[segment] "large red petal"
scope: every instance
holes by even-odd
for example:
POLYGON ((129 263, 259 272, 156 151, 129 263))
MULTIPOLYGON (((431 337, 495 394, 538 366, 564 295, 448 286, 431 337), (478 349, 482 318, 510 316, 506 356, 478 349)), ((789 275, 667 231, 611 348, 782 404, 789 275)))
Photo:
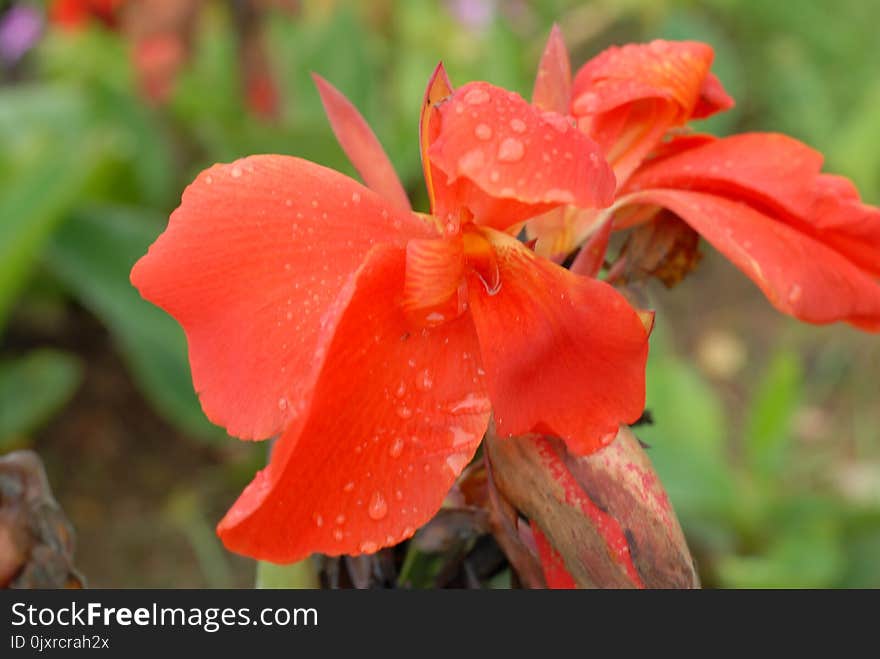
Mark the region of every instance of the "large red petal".
POLYGON ((540 62, 533 90, 532 100, 533 104, 544 110, 550 111, 565 115, 570 112, 571 87, 571 72, 569 55, 559 26, 554 24, 540 62))
POLYGON ((690 117, 700 98, 714 55, 711 46, 700 42, 655 40, 647 44, 629 44, 622 47, 610 47, 586 63, 576 74, 572 92, 573 113, 579 116, 599 114, 638 100, 661 99, 679 106, 679 118, 683 121, 690 117))
POLYGON ((595 143, 577 130, 565 116, 551 112, 543 112, 515 94, 483 82, 472 82, 456 90, 449 100, 438 107, 441 123, 439 133, 429 148, 430 161, 445 173, 450 186, 454 186, 458 205, 469 209, 477 223, 504 229, 557 206, 567 204, 582 207, 604 206, 610 204, 616 186, 612 172, 595 143))
POLYGON ((742 203, 706 193, 674 190, 648 190, 627 196, 628 202, 660 205, 674 212, 690 225, 754 281, 778 310, 808 322, 822 324, 843 320, 867 330, 880 331, 880 283, 835 250, 785 224, 742 203))
POLYGON ((648 349, 647 332, 637 314, 617 291, 603 282, 578 276, 534 254, 516 240, 498 232, 490 232, 496 252, 501 284, 497 290, 482 287, 479 279, 472 276, 470 304, 480 342, 498 433, 502 436, 541 432, 561 437, 575 454, 588 454, 613 440, 620 423, 635 421, 643 411, 645 392, 644 372, 648 349))
POLYGON ((628 182, 624 192, 642 189, 671 188, 707 192, 747 202, 758 210, 774 217, 834 248, 865 269, 880 275, 880 209, 862 204, 853 185, 844 178, 820 174, 823 158, 819 152, 792 138, 780 134, 748 133, 702 143, 694 141, 694 148, 676 150, 671 146, 683 140, 675 140, 667 150, 671 155, 653 160, 641 167, 628 182))
POLYGON ((404 188, 380 142, 364 118, 345 96, 328 82, 317 74, 312 74, 333 131, 346 154, 368 187, 383 196, 393 204, 404 210, 412 210, 404 188))
POLYGON ((638 165, 660 142, 670 128, 682 125, 692 118, 707 116, 716 110, 725 109, 732 103, 717 80, 709 71, 714 54, 710 46, 696 42, 674 42, 658 40, 647 44, 634 44, 610 48, 585 64, 576 74, 572 91, 572 112, 579 120, 579 127, 596 140, 613 164, 618 181, 624 181, 638 165))
POLYGON ((175 316, 186 332, 195 387, 207 416, 237 437, 261 439, 278 433, 299 414, 311 388, 316 346, 322 331, 331 331, 336 319, 326 315, 350 274, 357 269, 374 243, 390 242, 403 245, 409 237, 427 237, 436 233, 414 215, 394 208, 375 193, 339 173, 296 158, 280 156, 256 156, 225 165, 216 165, 203 172, 184 192, 181 206, 173 213, 167 229, 133 269, 131 279, 143 296, 175 316))
POLYGON ((352 280, 353 296, 330 343, 309 416, 285 434, 275 448, 269 466, 258 474, 217 528, 228 548, 253 557, 279 562, 295 561, 315 551, 333 555, 370 553, 408 537, 435 513, 450 487, 474 453, 487 427, 490 410, 481 369, 477 338, 469 313, 435 329, 415 329, 408 323, 398 303, 403 293, 405 257, 402 249, 383 247, 372 253, 362 270, 352 280))

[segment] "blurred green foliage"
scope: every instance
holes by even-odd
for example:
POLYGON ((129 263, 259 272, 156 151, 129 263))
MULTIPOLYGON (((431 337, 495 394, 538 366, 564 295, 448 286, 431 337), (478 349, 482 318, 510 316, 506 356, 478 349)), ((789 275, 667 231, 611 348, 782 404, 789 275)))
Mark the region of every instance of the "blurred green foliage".
MULTIPOLYGON (((14 82, 0 87, 0 333, 39 305, 80 305, 104 325, 147 402, 186 435, 210 442, 224 434, 206 422, 191 387, 184 336, 175 321, 142 300, 127 281, 131 266, 157 236, 186 183, 206 165, 262 151, 295 154, 353 174, 327 125, 309 71, 318 72, 347 94, 373 125, 418 207, 426 206, 416 140, 418 115, 425 81, 441 58, 455 83, 482 78, 529 96, 538 57, 552 22, 561 22, 577 66, 609 43, 664 37, 706 40, 717 48, 715 69, 739 103, 732 112, 705 122, 710 131, 781 130, 808 142, 826 153, 830 169, 854 178, 867 201, 880 202, 880 50, 876 43, 880 4, 855 0, 771 4, 762 0, 599 0, 592 2, 472 3, 490 8, 487 21, 467 22, 448 8, 456 4, 416 0, 405 2, 304 2, 299 15, 269 13, 267 39, 270 65, 281 93, 278 119, 263 120, 248 113, 238 69, 235 29, 222 3, 209 3, 199 22, 193 54, 165 107, 150 107, 137 92, 127 46, 120 34, 96 26, 70 34, 50 27, 14 82)), ((675 351, 671 335, 656 335, 649 370, 649 403, 658 423, 641 431, 693 545, 707 584, 725 586, 880 586, 880 497, 851 501, 817 475, 828 465, 793 443, 793 421, 806 404, 820 404, 832 390, 805 386, 805 366, 798 350, 780 344, 749 389, 748 399, 731 408, 712 383, 675 351)), ((72 396, 81 369, 75 355, 55 350, 22 350, 4 343, 0 355, 0 447, 23 442, 72 396)), ((869 418, 859 431, 865 460, 878 460, 877 430, 869 418)), ((873 390, 859 404, 876 405, 876 380, 868 379, 873 390)), ((820 362, 811 372, 837 377, 820 362)), ((228 583, 220 568, 215 582, 228 583)))

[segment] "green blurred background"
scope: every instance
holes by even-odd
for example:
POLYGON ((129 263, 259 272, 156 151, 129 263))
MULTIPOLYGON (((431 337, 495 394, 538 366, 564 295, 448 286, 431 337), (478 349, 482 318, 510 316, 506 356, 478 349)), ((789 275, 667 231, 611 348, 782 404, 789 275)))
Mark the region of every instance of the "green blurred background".
MULTIPOLYGON (((242 15, 221 1, 205 1, 194 24, 190 51, 163 102, 144 98, 132 62, 129 30, 93 20, 69 30, 49 21, 27 54, 3 63, 0 91, 0 453, 31 446, 44 458, 56 496, 78 530, 77 562, 91 586, 250 586, 254 578, 253 562, 225 553, 213 533, 214 524, 265 459, 264 447, 234 441, 204 420, 191 387, 182 333, 174 321, 139 298, 128 282, 128 270, 162 229, 184 186, 199 170, 215 162, 264 151, 302 156, 353 174, 330 131, 309 74, 316 71, 345 92, 373 125, 419 208, 425 207, 416 137, 419 107, 427 77, 442 58, 454 84, 481 78, 529 96, 539 54, 553 21, 560 23, 577 66, 609 44, 663 37, 705 40, 716 48, 716 71, 738 103, 734 110, 704 125, 716 134, 778 129, 805 141, 827 154, 827 169, 854 178, 867 202, 880 203, 880 52, 876 40, 880 3, 865 0, 770 2, 763 0, 629 0, 525 2, 455 1, 259 3, 259 43, 278 95, 270 113, 254 111, 243 81, 242 15)), ((880 342, 845 326, 816 328, 782 317, 736 269, 705 249, 706 257, 697 272, 672 291, 650 289, 658 312, 649 371, 649 404, 656 424, 639 429, 680 516, 706 586, 880 587, 880 342)), ((24 5, 43 11, 43 3, 1 0, 0 12, 24 5)))

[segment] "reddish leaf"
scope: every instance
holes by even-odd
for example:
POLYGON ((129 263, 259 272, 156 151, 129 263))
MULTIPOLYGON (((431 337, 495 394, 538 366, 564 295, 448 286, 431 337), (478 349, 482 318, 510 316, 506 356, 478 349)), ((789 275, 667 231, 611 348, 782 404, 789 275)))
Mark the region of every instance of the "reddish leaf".
POLYGON ((532 100, 533 104, 545 110, 567 115, 570 111, 571 87, 571 73, 569 55, 559 26, 554 24, 552 28, 539 65, 533 91, 532 100))
POLYGON ((344 95, 319 75, 312 74, 333 131, 346 154, 361 176, 366 185, 399 208, 405 210, 412 210, 407 195, 389 159, 375 134, 358 111, 344 95))

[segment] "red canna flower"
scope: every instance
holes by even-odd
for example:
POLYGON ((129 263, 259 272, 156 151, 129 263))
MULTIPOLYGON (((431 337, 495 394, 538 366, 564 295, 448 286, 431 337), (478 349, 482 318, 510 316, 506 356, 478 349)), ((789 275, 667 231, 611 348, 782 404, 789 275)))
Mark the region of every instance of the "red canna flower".
POLYGON ((320 78, 316 80, 335 133, 369 189, 336 172, 294 157, 262 155, 208 168, 187 189, 165 232, 132 270, 132 281, 144 296, 175 316, 187 333, 194 384, 208 418, 238 437, 256 439, 280 435, 267 468, 259 473, 219 525, 218 532, 229 549, 276 562, 294 561, 312 553, 369 553, 407 538, 435 513, 455 479, 474 454, 493 415, 500 436, 540 431, 562 438, 574 454, 590 453, 613 439, 620 423, 638 418, 643 406, 647 333, 644 321, 611 286, 593 279, 577 276, 538 256, 514 237, 523 220, 564 205, 598 207, 611 201, 615 178, 594 143, 563 116, 531 106, 517 95, 478 81, 453 90, 440 66, 427 89, 421 123, 421 149, 432 214, 412 213, 404 190, 370 128, 343 96, 320 78))
POLYGON ((559 30, 554 28, 542 60, 534 91, 535 104, 573 117, 581 129, 598 143, 615 170, 618 186, 614 205, 607 210, 558 209, 530 223, 528 230, 541 254, 558 258, 585 244, 572 269, 584 273, 596 273, 601 265, 612 221, 615 230, 637 227, 632 239, 642 252, 654 252, 648 271, 665 260, 674 262, 673 272, 658 273, 668 283, 676 282, 693 265, 696 231, 752 279, 777 309, 804 321, 820 324, 843 320, 868 331, 880 331, 880 209, 863 204, 854 186, 844 178, 821 173, 822 155, 794 139, 779 134, 749 133, 720 139, 681 132, 686 123, 728 109, 734 104, 710 70, 713 49, 701 43, 660 41, 608 49, 582 67, 572 82, 567 53, 559 30))
POLYGON ((118 13, 124 0, 53 0, 50 11, 50 21, 67 29, 75 29, 83 27, 92 20, 96 20, 108 26, 115 26, 118 19, 118 13))

